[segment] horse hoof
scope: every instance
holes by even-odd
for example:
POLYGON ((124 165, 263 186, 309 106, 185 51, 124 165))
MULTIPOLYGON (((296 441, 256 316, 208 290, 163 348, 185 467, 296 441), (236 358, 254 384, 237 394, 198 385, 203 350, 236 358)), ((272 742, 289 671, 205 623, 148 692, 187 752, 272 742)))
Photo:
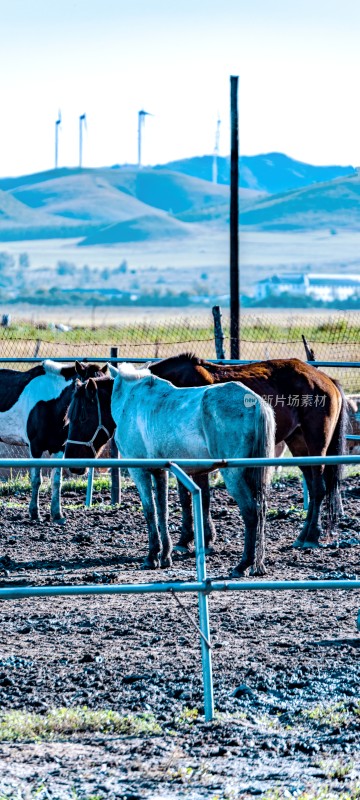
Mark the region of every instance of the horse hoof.
POLYGON ((210 545, 205 547, 205 555, 213 555, 215 553, 215 549, 214 547, 210 545))
POLYGON ((257 566, 252 568, 251 567, 250 574, 251 576, 260 577, 260 576, 264 576, 266 573, 266 569, 264 564, 261 564, 257 566))
POLYGON ((67 520, 66 521, 66 517, 61 517, 55 518, 54 516, 53 521, 53 523, 57 525, 65 525, 67 520))
POLYGON ((172 566, 172 561, 171 557, 166 557, 168 558, 161 559, 161 563, 160 565, 162 569, 168 568, 172 566))
POLYGON ((292 547, 295 548, 303 548, 304 544, 304 541, 298 538, 293 542, 292 547))
POLYGON ((173 550, 176 552, 180 553, 187 554, 191 553, 191 548, 180 544, 178 544, 174 546, 173 550))
POLYGON ((154 570, 158 568, 160 564, 159 565, 159 560, 151 559, 146 559, 141 566, 142 571, 143 570, 154 570))
POLYGON ((318 542, 309 541, 305 540, 302 544, 302 548, 305 549, 318 549, 322 547, 322 546, 323 545, 318 542))
POLYGON ((230 573, 230 578, 240 578, 244 577, 245 574, 245 570, 239 567, 235 567, 230 573))

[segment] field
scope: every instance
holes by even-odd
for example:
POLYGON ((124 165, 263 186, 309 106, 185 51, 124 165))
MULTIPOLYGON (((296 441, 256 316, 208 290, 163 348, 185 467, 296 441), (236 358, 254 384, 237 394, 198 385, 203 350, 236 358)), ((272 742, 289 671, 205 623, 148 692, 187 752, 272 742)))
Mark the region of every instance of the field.
MULTIPOLYGON (((261 593, 210 596, 216 718, 213 723, 204 723, 199 637, 184 609, 197 621, 197 602, 192 596, 181 596, 182 609, 173 597, 150 596, 4 601, 0 607, 0 800, 118 800, 176 800, 236 800, 258 795, 270 800, 346 800, 360 797, 360 732, 358 594, 354 592, 261 593)), ((67 524, 60 528, 50 522, 48 481, 41 494, 42 524, 28 521, 29 482, 27 476, 12 474, 11 480, 0 483, 0 586, 142 582, 158 577, 140 570, 148 540, 139 498, 130 482, 124 478, 121 506, 111 508, 108 476, 97 477, 94 506, 84 509, 85 482, 66 482, 63 490, 67 524)), ((3 357, 48 356, 109 356, 110 346, 118 346, 120 356, 152 358, 192 349, 204 357, 215 357, 211 311, 138 310, 70 309, 67 319, 59 308, 53 317, 47 309, 22 308, 14 314, 10 328, 0 328, 0 351, 3 357), (55 326, 67 322, 72 329, 66 332, 55 326)), ((358 575, 360 538, 358 471, 346 476, 343 515, 335 539, 317 551, 296 552, 291 547, 303 520, 301 484, 296 470, 274 478, 269 499, 267 567, 270 579, 349 578, 358 575)), ((357 314, 266 312, 242 315, 241 358, 304 357, 301 334, 305 334, 318 359, 359 360, 359 320, 357 314)), ((238 510, 217 479, 212 488, 212 510, 218 533, 217 550, 208 560, 208 574, 227 577, 240 552, 243 527, 238 510)), ((161 579, 194 579, 195 558, 175 556, 172 568, 161 572, 161 579)), ((170 493, 170 531, 177 541, 181 515, 174 485, 170 493)), ((336 369, 347 391, 360 391, 359 369, 336 369)), ((229 322, 224 311, 225 348, 229 355, 229 322)))
MULTIPOLYGON (((161 309, 143 308, 131 309, 111 308, 53 309, 22 306, 14 309, 10 328, 0 328, 0 356, 5 357, 65 357, 109 358, 112 345, 117 347, 119 356, 130 360, 134 357, 149 359, 190 351, 203 358, 216 357, 212 314, 210 309, 161 309), (72 328, 67 331, 58 330, 64 324, 72 328)), ((240 355, 242 359, 260 359, 297 357, 303 359, 305 354, 301 336, 305 335, 318 360, 335 361, 358 361, 360 331, 359 312, 344 313, 314 310, 306 312, 291 310, 271 312, 267 310, 241 312, 240 355)), ((327 372, 340 380, 347 392, 360 392, 360 374, 358 369, 336 368, 327 372)), ((223 309, 224 348, 226 357, 230 356, 229 311, 223 309)), ((0 315, 9 311, 9 307, 0 307, 0 315)), ((26 368, 20 364, 16 368, 26 368)))
MULTIPOLYGON (((0 609, 0 796, 10 798, 109 798, 167 800, 178 798, 231 800, 259 795, 269 798, 358 798, 360 765, 359 640, 356 625, 359 598, 355 592, 319 592, 211 595, 210 610, 216 713, 214 723, 203 722, 199 636, 173 597, 158 596, 36 599, 4 602, 0 609)), ((146 550, 146 532, 139 500, 128 480, 123 479, 122 505, 110 508, 107 478, 98 478, 93 509, 84 510, 82 484, 68 483, 63 496, 68 523, 60 530, 49 521, 47 487, 41 495, 44 522, 34 525, 27 520, 28 486, 24 478, 0 485, 1 586, 40 584, 139 582, 157 577, 139 569, 146 550)), ((317 551, 295 552, 291 546, 303 518, 301 485, 296 473, 278 475, 271 488, 268 515, 268 577, 275 579, 348 578, 358 575, 360 538, 358 474, 347 476, 344 497, 345 513, 335 540, 317 551)), ((241 548, 242 527, 239 512, 218 480, 212 488, 212 509, 219 537, 215 554, 207 559, 210 576, 228 576, 241 548)), ((161 579, 194 579, 194 558, 175 556, 172 568, 161 572, 161 579)), ((176 542, 180 516, 175 487, 170 488, 170 525, 176 542)), ((187 595, 180 598, 187 611, 197 619, 197 600, 187 595)))
MULTIPOLYGON (((161 282, 160 286, 192 291, 196 287, 221 296, 229 294, 229 237, 228 228, 214 225, 195 226, 191 236, 180 240, 166 239, 137 242, 123 242, 110 246, 78 247, 79 239, 28 240, 2 243, 0 249, 14 257, 16 262, 22 253, 28 253, 29 266, 20 279, 27 282, 30 289, 57 286, 69 289, 77 286, 89 288, 82 278, 82 271, 85 264, 91 269, 93 285, 98 287, 102 270, 108 269, 109 278, 100 284, 105 288, 134 289, 138 283, 141 288, 154 288, 161 282), (59 260, 74 265, 74 274, 60 277, 56 269, 59 260), (128 275, 111 274, 125 260, 128 266, 128 275)), ((341 230, 335 235, 328 229, 301 231, 264 231, 240 227, 240 285, 242 294, 253 294, 255 282, 274 274, 314 271, 318 273, 357 273, 359 266, 359 250, 360 232, 356 230, 341 230)), ((19 283, 17 294, 23 292, 19 283)))

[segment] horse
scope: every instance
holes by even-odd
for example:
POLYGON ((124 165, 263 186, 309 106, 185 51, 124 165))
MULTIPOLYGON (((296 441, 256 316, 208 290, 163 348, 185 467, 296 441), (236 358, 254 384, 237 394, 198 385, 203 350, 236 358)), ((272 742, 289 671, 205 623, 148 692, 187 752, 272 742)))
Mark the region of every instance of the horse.
MULTIPOLYGON (((253 363, 224 365, 203 360, 190 353, 184 353, 148 365, 151 372, 178 387, 213 385, 230 381, 238 381, 271 404, 274 410, 276 425, 276 446, 284 440, 293 456, 313 456, 338 455, 346 453, 346 435, 348 423, 348 406, 341 384, 318 369, 296 358, 271 360, 253 363)), ((341 509, 340 485, 342 471, 340 466, 323 465, 319 467, 302 467, 310 498, 308 512, 302 529, 292 546, 303 548, 317 548, 322 533, 321 522, 321 508, 324 498, 326 503, 328 532, 332 532, 341 509)), ((184 487, 179 487, 184 522, 178 547, 182 550, 189 549, 193 536, 191 501, 189 493, 184 487)), ((206 502, 203 515, 207 517, 205 527, 208 547, 215 541, 215 531, 209 512, 209 495, 208 478, 204 475, 201 486, 206 502)))
MULTIPOLYGON (((73 392, 76 379, 86 380, 91 377, 101 377, 107 373, 107 365, 101 367, 95 364, 76 362, 74 366, 61 364, 46 359, 43 363, 25 371, 6 369, 0 369, 0 441, 9 445, 27 445, 32 458, 40 458, 45 451, 58 457, 62 457, 67 436, 67 430, 64 419, 73 392)), ((61 512, 61 469, 57 468, 52 471, 51 517, 54 521, 61 524, 65 521, 61 512)), ((32 490, 29 511, 31 520, 40 521, 39 504, 39 491, 42 480, 40 468, 32 468, 30 472, 32 490)))
MULTIPOLYGON (((78 383, 68 411, 69 435, 65 450, 65 458, 88 458, 90 444, 98 452, 114 429, 117 447, 124 458, 209 459, 249 458, 256 457, 271 458, 274 451, 275 426, 273 409, 266 402, 236 381, 224 385, 179 389, 168 382, 152 375, 149 369, 136 370, 132 364, 124 364, 117 370, 110 366, 111 374, 117 374, 114 383, 108 377, 101 380, 90 379, 83 384, 78 383)), ((232 572, 233 576, 242 576, 250 566, 255 575, 264 575, 266 495, 270 468, 246 468, 221 469, 226 487, 237 503, 245 523, 244 549, 241 560, 232 572)), ((149 551, 143 565, 145 569, 171 566, 172 543, 168 531, 167 489, 168 485, 166 470, 146 468, 129 469, 140 495, 149 535, 149 551)), ((191 474, 203 472, 203 468, 192 467, 186 470, 191 474)))

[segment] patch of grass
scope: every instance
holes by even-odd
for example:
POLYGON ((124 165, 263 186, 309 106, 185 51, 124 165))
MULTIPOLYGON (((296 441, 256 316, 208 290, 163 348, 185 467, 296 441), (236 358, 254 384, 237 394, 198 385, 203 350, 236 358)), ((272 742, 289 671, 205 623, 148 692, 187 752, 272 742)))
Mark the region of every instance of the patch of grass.
POLYGON ((14 476, 10 475, 9 479, 5 481, 0 482, 0 497, 5 497, 16 494, 25 493, 29 492, 31 490, 31 486, 30 477, 29 473, 23 474, 19 473, 14 476))
MULTIPOLYGON (((88 479, 86 476, 79 478, 68 478, 63 481, 62 491, 65 493, 68 491, 77 492, 81 493, 86 492, 88 479)), ((109 474, 102 474, 97 476, 95 475, 93 483, 93 489, 95 492, 110 491, 111 487, 111 479, 109 474)))
MULTIPOLYGON (((299 467, 281 467, 281 472, 272 472, 271 482, 274 486, 290 480, 296 480, 300 482, 302 479, 302 475, 299 467)), ((291 453, 287 453, 285 457, 291 457, 291 453)))
MULTIPOLYGON (((356 783, 346 787, 346 790, 340 792, 332 789, 329 785, 322 785, 318 787, 310 787, 300 793, 296 794, 296 800, 359 800, 360 796, 360 784, 356 783)), ((286 787, 272 789, 262 795, 262 800, 289 800, 289 797, 293 796, 286 787)))
POLYGON ((47 740, 72 734, 96 732, 109 734, 132 735, 151 735, 161 733, 161 729, 152 714, 130 715, 123 715, 111 710, 92 710, 85 706, 71 708, 61 707, 52 709, 43 715, 17 710, 4 712, 0 717, 0 741, 47 740))
POLYGON ((190 708, 186 707, 186 708, 182 710, 179 716, 176 721, 177 725, 181 727, 181 726, 186 725, 191 725, 196 722, 199 716, 199 710, 196 708, 190 708))
POLYGON ((343 703, 339 702, 328 706, 322 705, 315 706, 312 709, 302 710, 302 716, 319 724, 320 725, 327 725, 335 727, 342 727, 346 725, 350 718, 350 715, 348 710, 343 703))
POLYGON ((339 760, 325 761, 320 761, 317 766, 319 766, 327 776, 329 778, 333 780, 342 781, 351 773, 354 767, 354 761, 346 762, 339 760))

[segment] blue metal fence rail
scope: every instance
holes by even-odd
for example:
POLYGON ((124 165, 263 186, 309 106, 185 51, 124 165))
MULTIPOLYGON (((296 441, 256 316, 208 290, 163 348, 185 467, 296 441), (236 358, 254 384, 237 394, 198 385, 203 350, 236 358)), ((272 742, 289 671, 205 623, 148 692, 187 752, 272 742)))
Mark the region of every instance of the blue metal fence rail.
MULTIPOLYGON (((69 363, 77 361, 83 361, 88 362, 93 361, 99 363, 120 363, 127 362, 143 364, 144 363, 153 363, 163 360, 162 358, 136 357, 110 357, 106 357, 95 355, 60 356, 44 356, 40 357, 0 357, 0 363, 41 363, 45 360, 49 360, 61 363, 69 363)), ((317 367, 337 368, 341 367, 348 368, 360 368, 360 362, 346 361, 304 361, 312 366, 317 367)), ((208 362, 225 365, 257 363, 262 363, 265 359, 244 360, 226 359, 211 359, 207 359, 208 362)))
POLYGON ((197 593, 198 597, 200 626, 205 720, 212 720, 214 715, 214 708, 208 595, 215 591, 337 590, 360 590, 360 581, 353 580, 305 581, 270 581, 266 580, 250 581, 215 580, 207 578, 206 567, 204 533, 201 498, 201 491, 184 469, 192 467, 210 469, 223 468, 275 466, 280 465, 314 466, 324 464, 343 464, 352 465, 360 463, 360 455, 353 456, 338 456, 293 458, 208 460, 180 459, 175 463, 165 459, 148 460, 136 459, 0 459, 0 466, 5 467, 31 466, 36 467, 76 467, 80 465, 84 467, 107 466, 134 468, 160 468, 169 470, 190 490, 193 499, 194 517, 194 526, 197 580, 193 582, 166 581, 143 584, 122 584, 107 586, 88 585, 84 586, 14 587, 0 589, 0 600, 9 600, 22 598, 79 595, 97 595, 184 592, 197 593))

